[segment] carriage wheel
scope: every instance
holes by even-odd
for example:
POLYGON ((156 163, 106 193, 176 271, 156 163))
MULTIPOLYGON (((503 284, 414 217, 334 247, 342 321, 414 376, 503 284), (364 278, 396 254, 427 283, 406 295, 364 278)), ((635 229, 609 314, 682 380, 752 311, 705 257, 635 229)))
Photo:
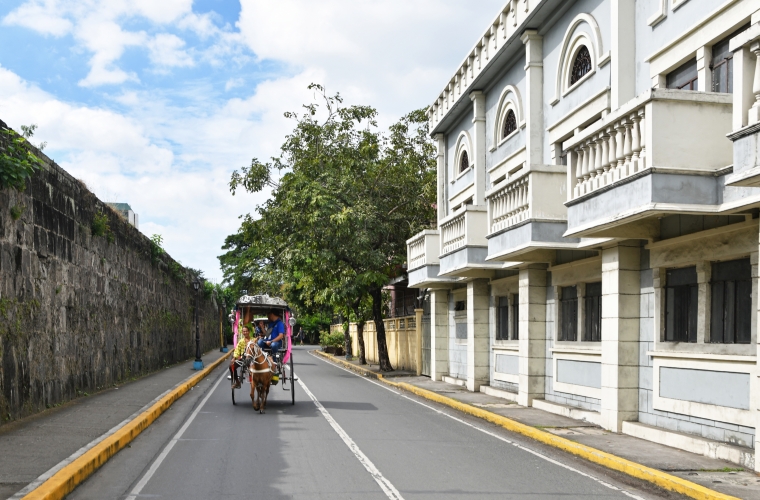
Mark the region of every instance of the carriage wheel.
POLYGON ((291 350, 289 362, 290 370, 291 393, 292 405, 296 404, 295 403, 295 391, 294 393, 295 385, 295 381, 293 357, 293 353, 291 350))

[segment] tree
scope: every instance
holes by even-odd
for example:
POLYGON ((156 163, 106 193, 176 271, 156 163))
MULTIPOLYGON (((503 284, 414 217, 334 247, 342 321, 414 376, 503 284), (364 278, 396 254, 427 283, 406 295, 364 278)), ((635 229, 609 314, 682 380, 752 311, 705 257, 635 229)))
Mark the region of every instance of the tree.
MULTIPOLYGON (((387 136, 377 131, 377 111, 369 106, 343 106, 340 95, 328 96, 321 86, 313 84, 308 88, 318 91, 323 102, 304 105, 304 114, 285 113, 296 122, 293 132, 286 137, 280 156, 265 164, 254 158, 251 165, 233 173, 230 184, 233 195, 239 187, 254 193, 271 186, 273 196, 258 208, 258 220, 247 215, 238 234, 229 237, 225 248, 230 251, 220 258, 226 277, 269 283, 279 283, 287 300, 296 302, 306 309, 329 305, 338 310, 358 312, 363 300, 371 299, 381 371, 393 370, 388 357, 382 311, 382 289, 385 284, 399 273, 406 256, 406 239, 435 220, 435 169, 434 148, 427 136, 426 110, 413 111, 391 127, 387 136)), ((347 351, 351 343, 347 336, 347 351)))
MULTIPOLYGON (((33 125, 27 126, 21 125, 22 135, 9 128, 0 129, 0 189, 9 187, 22 192, 26 189, 26 182, 42 165, 42 161, 32 150, 28 141, 33 136, 37 126, 33 125)), ((38 148, 40 150, 44 149, 46 143, 41 143, 38 148)))

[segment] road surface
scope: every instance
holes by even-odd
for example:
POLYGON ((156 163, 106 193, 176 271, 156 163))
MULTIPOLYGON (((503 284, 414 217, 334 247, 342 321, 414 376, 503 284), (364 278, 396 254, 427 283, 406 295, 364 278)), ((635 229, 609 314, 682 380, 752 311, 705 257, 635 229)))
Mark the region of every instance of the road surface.
POLYGON ((230 384, 223 369, 217 369, 134 441, 69 496, 73 499, 223 499, 348 498, 361 499, 520 498, 541 499, 596 498, 600 499, 673 498, 647 484, 607 470, 509 432, 493 425, 365 379, 310 354, 305 347, 295 350, 297 383, 295 407, 290 404, 290 394, 277 386, 272 388, 268 409, 263 415, 253 411, 247 394, 248 386, 237 392, 238 405, 231 404, 230 384))

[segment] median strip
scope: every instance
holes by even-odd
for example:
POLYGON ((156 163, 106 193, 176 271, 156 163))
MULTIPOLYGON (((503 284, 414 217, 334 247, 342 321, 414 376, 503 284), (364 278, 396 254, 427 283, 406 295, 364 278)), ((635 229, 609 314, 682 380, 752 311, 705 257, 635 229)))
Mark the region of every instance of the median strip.
POLYGON ((212 363, 200 372, 189 378, 159 400, 153 405, 112 434, 57 472, 38 487, 23 497, 24 500, 57 500, 62 499, 103 465, 119 451, 125 447, 148 427, 176 401, 202 380, 212 371, 226 360, 229 356, 223 356, 212 363))
POLYGON ((735 497, 718 492, 670 474, 567 439, 474 406, 456 400, 405 382, 395 382, 388 380, 384 376, 317 350, 313 352, 330 361, 367 377, 376 379, 388 385, 417 395, 487 421, 550 446, 560 449, 605 467, 651 483, 668 490, 699 500, 740 500, 735 497))

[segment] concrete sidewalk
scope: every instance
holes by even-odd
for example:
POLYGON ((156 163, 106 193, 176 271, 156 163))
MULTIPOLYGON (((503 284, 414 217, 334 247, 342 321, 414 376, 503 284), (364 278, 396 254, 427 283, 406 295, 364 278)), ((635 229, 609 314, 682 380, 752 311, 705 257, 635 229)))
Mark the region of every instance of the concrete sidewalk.
POLYGON ((344 357, 336 358, 341 364, 350 363, 356 371, 371 376, 381 374, 388 382, 403 382, 440 395, 551 433, 573 441, 673 475, 725 494, 745 499, 760 499, 760 477, 750 470, 744 470, 735 464, 698 455, 623 434, 611 433, 592 423, 559 415, 531 407, 523 407, 510 400, 481 392, 470 392, 459 385, 433 381, 427 377, 408 376, 407 372, 398 377, 395 372, 382 373, 377 366, 360 366, 357 361, 346 362, 344 357))
MULTIPOLYGON (((130 420, 146 409, 162 396, 197 373, 193 369, 193 359, 161 370, 125 384, 105 390, 91 396, 79 398, 58 408, 52 409, 19 421, 0 426, 0 499, 9 498, 38 478, 88 445, 93 444, 110 431, 130 420)), ((208 365, 228 354, 214 350, 203 355, 204 364, 208 365)))

